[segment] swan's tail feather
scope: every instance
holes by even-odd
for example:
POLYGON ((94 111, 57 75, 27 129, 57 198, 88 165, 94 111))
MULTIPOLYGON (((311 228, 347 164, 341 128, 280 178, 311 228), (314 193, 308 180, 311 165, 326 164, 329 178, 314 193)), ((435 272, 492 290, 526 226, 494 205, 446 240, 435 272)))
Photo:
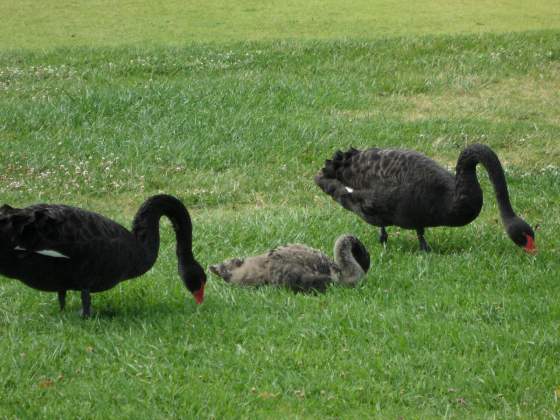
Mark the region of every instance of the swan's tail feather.
POLYGON ((349 166, 351 162, 355 155, 360 153, 360 151, 352 147, 347 151, 344 152, 340 150, 336 151, 331 159, 327 159, 324 166, 321 171, 325 178, 342 180, 342 171, 349 166))
POLYGON ((354 201, 352 198, 352 193, 355 191, 351 188, 346 186, 336 178, 329 178, 325 176, 321 171, 315 177, 315 182, 322 190, 345 208, 351 210, 353 209, 354 201))

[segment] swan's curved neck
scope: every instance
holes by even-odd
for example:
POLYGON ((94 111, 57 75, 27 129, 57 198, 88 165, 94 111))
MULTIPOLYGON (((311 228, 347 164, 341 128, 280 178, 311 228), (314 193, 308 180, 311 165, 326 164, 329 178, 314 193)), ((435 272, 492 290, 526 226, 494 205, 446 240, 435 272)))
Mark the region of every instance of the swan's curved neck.
POLYGON ((468 188, 476 188, 480 192, 480 187, 476 175, 476 164, 481 163, 485 168, 493 185, 500 212, 503 223, 516 216, 512 208, 509 196, 504 172, 501 164, 496 154, 487 146, 480 144, 474 144, 463 150, 459 157, 456 168, 456 197, 461 197, 463 192, 467 193, 468 188))
POLYGON ((334 256, 335 262, 339 268, 341 273, 340 281, 345 284, 350 285, 354 285, 358 283, 359 279, 365 275, 365 272, 357 261, 352 252, 352 245, 349 241, 342 239, 336 241, 334 248, 334 256))
POLYGON ((160 244, 159 227, 160 217, 165 216, 169 218, 175 231, 177 244, 176 250, 180 267, 193 262, 194 260, 192 249, 192 226, 189 214, 186 208, 179 200, 172 196, 166 195, 157 195, 150 198, 144 202, 138 211, 134 219, 132 227, 132 232, 138 242, 143 247, 145 257, 143 262, 147 266, 146 270, 153 266, 157 258, 160 244))

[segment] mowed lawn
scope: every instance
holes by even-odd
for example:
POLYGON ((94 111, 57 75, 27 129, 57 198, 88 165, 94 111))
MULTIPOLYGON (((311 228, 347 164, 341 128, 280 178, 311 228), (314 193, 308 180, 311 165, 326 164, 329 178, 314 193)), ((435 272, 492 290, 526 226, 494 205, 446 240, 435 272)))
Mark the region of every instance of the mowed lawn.
MULTIPOLYGON (((445 35, 383 39, 297 40, 306 34, 291 32, 288 40, 226 41, 167 46, 167 33, 149 46, 142 39, 84 37, 102 45, 137 44, 124 47, 79 47, 52 39, 63 48, 43 50, 42 40, 29 39, 0 50, 0 203, 23 206, 40 201, 73 204, 105 214, 128 226, 142 200, 161 191, 179 196, 192 211, 195 253, 204 266, 231 257, 253 254, 287 242, 304 242, 331 254, 335 237, 348 231, 357 235, 371 252, 372 269, 357 289, 331 288, 323 295, 295 295, 287 290, 233 288, 210 276, 205 303, 197 307, 177 276, 173 232, 168 222, 162 223, 162 245, 156 266, 143 277, 93 297, 93 319, 81 320, 79 294, 71 292, 66 312, 59 312, 55 294, 37 292, 12 279, 0 278, 0 418, 362 418, 367 417, 558 418, 560 410, 560 288, 559 283, 560 183, 560 30, 546 30, 504 34, 445 35), (480 217, 465 228, 428 228, 426 237, 434 252, 422 254, 413 232, 390 227, 387 249, 377 243, 377 231, 337 205, 313 184, 313 176, 337 148, 400 147, 420 150, 452 169, 461 149, 479 141, 495 149, 505 168, 514 209, 537 229, 538 256, 529 256, 511 242, 501 226, 491 185, 482 167, 478 172, 486 200, 480 217)), ((543 21, 555 18, 553 12, 538 14, 543 21)), ((265 32, 261 38, 280 38, 285 35, 265 32)), ((451 20, 440 31, 455 32, 451 20)), ((317 20, 328 15, 328 8, 321 8, 317 20)), ((521 29, 512 19, 509 28, 521 29)), ((446 20, 433 11, 434 20, 446 20)), ((119 5, 107 9, 117 14, 119 5)))
POLYGON ((448 34, 521 31, 560 28, 560 0, 479 0, 475 1, 443 0, 416 0, 412 3, 400 0, 362 0, 342 1, 336 0, 282 1, 170 0, 163 2, 151 2, 143 0, 112 1, 108 0, 75 1, 67 0, 45 0, 39 4, 33 0, 0 0, 2 23, 0 27, 0 48, 51 48, 55 46, 176 45, 195 42, 219 42, 291 39, 371 39, 390 36, 413 36, 430 34, 448 34))

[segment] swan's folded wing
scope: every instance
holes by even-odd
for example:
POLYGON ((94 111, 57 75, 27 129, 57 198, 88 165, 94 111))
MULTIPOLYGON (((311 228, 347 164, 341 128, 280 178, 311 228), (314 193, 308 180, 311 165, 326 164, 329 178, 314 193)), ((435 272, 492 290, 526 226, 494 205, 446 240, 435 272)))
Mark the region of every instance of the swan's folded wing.
POLYGON ((102 237, 106 239, 112 237, 117 238, 122 233, 123 227, 99 215, 69 206, 57 205, 36 205, 21 209, 8 208, 0 212, 0 230, 3 238, 7 238, 10 246, 16 249, 34 252, 47 250, 57 252, 65 256, 71 256, 84 245, 90 244, 102 237))
POLYGON ((336 179, 346 186, 355 189, 389 188, 394 184, 402 184, 414 179, 414 174, 428 159, 414 151, 372 148, 362 151, 351 149, 345 152, 337 151, 330 160, 326 160, 321 172, 323 178, 336 179))
POLYGON ((346 186, 342 182, 337 179, 333 179, 317 176, 316 181, 317 185, 326 193, 345 208, 356 213, 369 222, 375 224, 384 224, 381 220, 392 215, 397 207, 399 185, 396 183, 388 183, 382 186, 378 184, 373 186, 373 188, 359 189, 346 186))

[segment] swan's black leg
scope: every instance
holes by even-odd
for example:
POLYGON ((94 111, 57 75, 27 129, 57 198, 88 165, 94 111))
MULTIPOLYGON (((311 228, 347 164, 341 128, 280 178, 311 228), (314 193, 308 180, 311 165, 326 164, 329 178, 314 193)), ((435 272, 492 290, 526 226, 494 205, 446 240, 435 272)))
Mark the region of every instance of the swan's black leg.
POLYGON ((66 291, 66 290, 64 290, 58 292, 58 299, 61 312, 65 307, 66 291))
POLYGON ((417 230, 417 234, 421 250, 426 252, 430 252, 431 250, 424 237, 424 228, 418 228, 417 230))
POLYGON ((386 230, 384 226, 382 226, 381 225, 380 230, 379 240, 381 244, 386 244, 388 239, 388 235, 386 230))
POLYGON ((82 317, 86 318, 90 316, 91 310, 91 301, 89 289, 85 289, 81 291, 82 309, 82 317))

